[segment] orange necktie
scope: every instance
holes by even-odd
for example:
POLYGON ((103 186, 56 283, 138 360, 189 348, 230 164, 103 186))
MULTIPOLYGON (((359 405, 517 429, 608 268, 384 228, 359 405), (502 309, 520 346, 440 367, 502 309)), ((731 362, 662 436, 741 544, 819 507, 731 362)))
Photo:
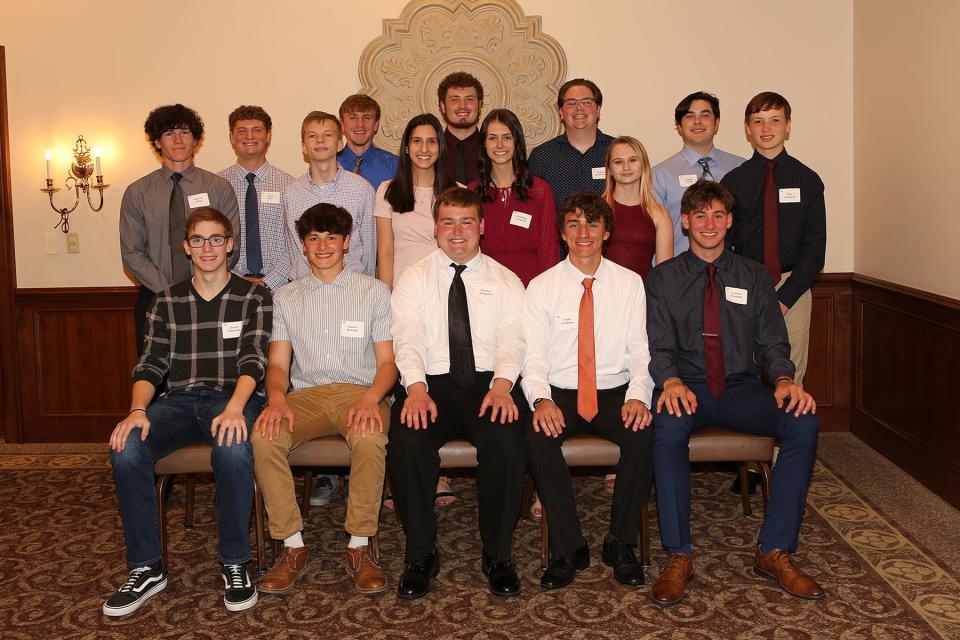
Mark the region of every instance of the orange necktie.
POLYGON ((582 283, 584 287, 579 309, 578 340, 578 383, 577 406, 579 415, 589 422, 597 415, 598 411, 596 380, 596 366, 594 336, 594 317, 592 288, 593 278, 585 278, 582 283))

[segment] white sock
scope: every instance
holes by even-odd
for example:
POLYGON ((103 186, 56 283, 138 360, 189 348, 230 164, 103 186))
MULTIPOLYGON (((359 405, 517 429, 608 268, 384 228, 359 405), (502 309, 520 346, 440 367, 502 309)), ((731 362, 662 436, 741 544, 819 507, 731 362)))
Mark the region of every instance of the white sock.
POLYGON ((367 545, 369 541, 369 538, 365 536, 357 536, 351 535, 350 540, 348 544, 348 548, 355 548, 367 545))
POLYGON ((304 546, 301 532, 297 532, 284 540, 284 546, 291 548, 300 548, 304 546))

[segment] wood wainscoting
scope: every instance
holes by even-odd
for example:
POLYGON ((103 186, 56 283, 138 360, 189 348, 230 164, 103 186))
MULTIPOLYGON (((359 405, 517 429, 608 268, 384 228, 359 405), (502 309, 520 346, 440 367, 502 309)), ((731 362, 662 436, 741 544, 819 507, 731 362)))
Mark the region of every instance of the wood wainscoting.
MULTIPOLYGON (((128 410, 132 368, 136 361, 135 333, 132 314, 137 290, 133 287, 108 288, 20 289, 16 292, 21 413, 18 432, 10 435, 17 442, 105 442, 111 430, 128 410)), ((816 397, 823 430, 848 430, 850 411, 850 321, 851 315, 850 274, 823 274, 814 289, 810 360, 806 385, 816 397)))
POLYGON ((960 301, 861 276, 853 278, 854 306, 854 342, 855 348, 853 433, 954 506, 960 508, 960 335, 960 301))
POLYGON ((113 428, 129 409, 132 369, 137 360, 133 311, 137 289, 133 287, 115 288, 17 289, 15 300, 17 315, 21 417, 16 440, 20 442, 106 442, 113 428))

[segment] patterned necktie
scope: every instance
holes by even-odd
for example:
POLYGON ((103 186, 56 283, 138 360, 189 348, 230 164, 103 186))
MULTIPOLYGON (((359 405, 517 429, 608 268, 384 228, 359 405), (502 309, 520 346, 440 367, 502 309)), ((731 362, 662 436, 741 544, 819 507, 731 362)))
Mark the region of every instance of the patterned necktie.
POLYGON ((458 182, 465 185, 467 184, 466 155, 466 142, 462 140, 458 140, 457 145, 456 168, 456 178, 458 182))
POLYGON ((363 156, 356 156, 352 172, 359 175, 361 173, 360 168, 363 161, 363 156))
POLYGON ((717 268, 715 264, 711 263, 706 266, 708 278, 704 294, 704 309, 703 332, 705 350, 707 382, 708 389, 712 396, 717 399, 722 395, 725 388, 725 375, 721 334, 720 311, 718 291, 715 279, 717 268))
POLYGON ((254 182, 256 175, 252 173, 247 173, 246 178, 248 182, 245 199, 245 226, 246 270, 248 274, 262 274, 263 266, 259 224, 258 198, 254 182))
POLYGON ((765 182, 764 193, 763 237, 764 245, 764 264, 775 285, 779 283, 781 274, 780 269, 777 198, 778 194, 774 174, 776 160, 769 160, 765 182))
POLYGON ((711 181, 715 181, 715 180, 709 168, 709 161, 712 159, 708 156, 698 160, 698 164, 702 167, 702 179, 711 181))
POLYGON ((578 382, 577 405, 578 414, 585 420, 589 422, 598 414, 598 407, 596 377, 596 365, 594 335, 594 314, 592 288, 594 278, 585 278, 582 282, 584 289, 581 299, 579 310, 578 331, 578 382))
POLYGON ((184 194, 180 182, 184 175, 176 172, 172 174, 173 184, 169 206, 169 241, 171 253, 172 284, 188 279, 191 275, 190 262, 183 249, 183 243, 185 236, 186 211, 184 201, 184 194))
POLYGON ((448 323, 449 337, 450 375, 455 384, 462 388, 470 387, 474 382, 476 373, 466 292, 464 283, 462 279, 462 272, 466 269, 466 265, 451 263, 450 265, 456 271, 448 293, 448 323))

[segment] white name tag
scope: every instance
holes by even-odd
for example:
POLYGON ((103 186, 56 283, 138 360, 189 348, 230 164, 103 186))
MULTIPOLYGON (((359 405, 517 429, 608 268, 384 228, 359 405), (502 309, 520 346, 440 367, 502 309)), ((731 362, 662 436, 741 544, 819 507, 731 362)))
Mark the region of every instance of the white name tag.
POLYGON ((490 284, 477 284, 477 291, 478 295, 486 297, 491 297, 496 295, 497 291, 497 286, 490 284))
POLYGON ((191 208, 206 207, 210 206, 210 201, 207 193, 205 192, 188 196, 188 203, 191 208))
POLYGON ((238 338, 241 334, 243 321, 235 321, 233 322, 223 322, 221 326, 222 328, 222 337, 225 339, 238 338))
POLYGON ((571 327, 577 325, 577 316, 574 314, 560 314, 556 315, 557 326, 564 327, 571 327))
POLYGON ((801 202, 801 194, 799 188, 781 188, 779 191, 779 203, 797 203, 801 202))
POLYGON ((694 174, 686 174, 682 175, 679 175, 678 178, 679 185, 682 187, 688 187, 692 185, 697 181, 699 177, 694 174))
POLYGON ((606 178, 605 167, 593 167, 592 170, 592 178, 602 180, 606 178))
POLYGON ((350 338, 364 338, 364 322, 360 321, 341 321, 340 336, 350 338))
POLYGON ((261 203, 270 204, 281 204, 281 193, 274 191, 263 191, 261 194, 261 203))
POLYGON ((514 211, 510 219, 510 224, 516 226, 523 227, 521 228, 529 229, 532 219, 532 215, 517 211, 514 211))
POLYGON ((725 287, 725 293, 727 301, 737 304, 746 305, 748 298, 748 291, 744 289, 732 287, 725 287))

